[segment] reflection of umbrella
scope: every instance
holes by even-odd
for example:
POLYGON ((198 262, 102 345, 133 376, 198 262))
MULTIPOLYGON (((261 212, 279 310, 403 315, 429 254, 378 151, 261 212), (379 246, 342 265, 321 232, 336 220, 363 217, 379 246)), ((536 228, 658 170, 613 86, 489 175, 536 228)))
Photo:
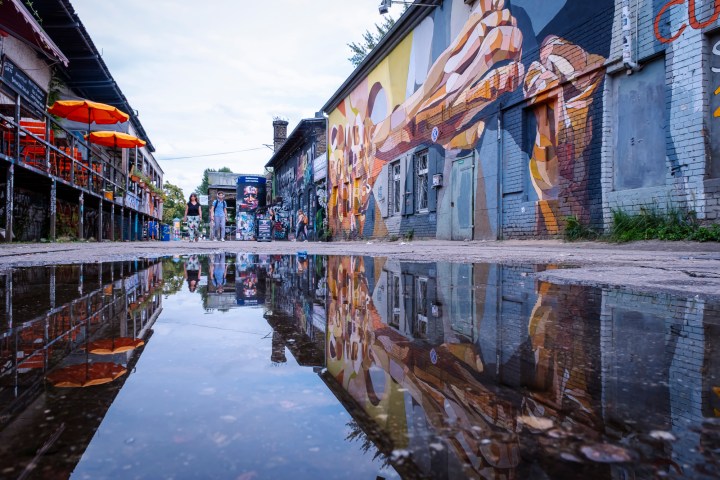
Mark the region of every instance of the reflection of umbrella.
POLYGON ((47 376, 48 381, 57 387, 84 387, 103 384, 111 382, 126 373, 127 369, 121 365, 109 362, 99 362, 97 363, 88 363, 72 365, 55 371, 51 373, 47 376))
POLYGON ((88 141, 100 145, 117 148, 124 148, 141 147, 147 144, 146 142, 134 136, 120 132, 110 131, 96 131, 84 136, 88 141))
POLYGON ((86 349, 88 352, 93 354, 108 355, 130 351, 143 345, 144 345, 144 340, 127 337, 118 337, 120 338, 102 339, 91 342, 87 345, 86 349))
POLYGON ((113 106, 97 102, 86 100, 60 100, 55 102, 52 106, 48 108, 48 112, 54 115, 70 120, 88 123, 88 130, 90 130, 90 124, 94 122, 98 124, 110 124, 127 122, 130 116, 113 106))

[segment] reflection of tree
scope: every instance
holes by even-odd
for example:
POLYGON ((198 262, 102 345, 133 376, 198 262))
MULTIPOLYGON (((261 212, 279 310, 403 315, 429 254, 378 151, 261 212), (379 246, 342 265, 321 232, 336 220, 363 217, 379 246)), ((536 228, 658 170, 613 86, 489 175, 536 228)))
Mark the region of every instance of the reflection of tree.
POLYGON ((163 263, 163 278, 164 282, 162 290, 163 295, 170 295, 176 293, 182 288, 184 281, 184 277, 183 262, 173 262, 172 259, 166 259, 163 263))
POLYGON ((345 439, 348 443, 356 442, 356 441, 361 443, 360 448, 363 453, 367 453, 372 450, 376 450, 373 456, 373 460, 381 459, 381 469, 391 465, 390 458, 382 452, 376 448, 374 443, 355 419, 351 419, 346 425, 348 427, 349 431, 345 439))

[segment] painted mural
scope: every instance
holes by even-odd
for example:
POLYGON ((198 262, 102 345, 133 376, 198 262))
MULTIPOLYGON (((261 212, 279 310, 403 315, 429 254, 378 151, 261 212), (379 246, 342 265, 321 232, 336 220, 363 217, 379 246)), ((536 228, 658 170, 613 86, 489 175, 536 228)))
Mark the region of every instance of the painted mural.
MULTIPOLYGON (((497 159, 481 158, 482 137, 498 134, 496 115, 501 102, 527 108, 535 118, 533 131, 522 134, 510 127, 504 134, 512 137, 523 151, 524 175, 529 178, 527 195, 536 207, 527 213, 528 234, 558 234, 559 214, 589 217, 588 181, 599 182, 599 178, 589 179, 589 147, 595 138, 591 105, 601 101, 604 63, 609 53, 611 21, 595 26, 608 30, 589 35, 582 23, 591 18, 612 18, 615 3, 610 0, 581 1, 547 0, 481 0, 468 7, 462 0, 446 1, 408 34, 330 114, 328 138, 329 164, 329 221, 332 232, 371 237, 402 233, 404 223, 411 225, 410 217, 428 207, 421 197, 410 210, 402 210, 402 222, 389 222, 387 208, 388 164, 424 149, 440 152, 440 160, 426 167, 410 164, 399 187, 406 197, 427 195, 412 179, 427 172, 450 177, 452 160, 478 152, 478 178, 498 183, 497 159)), ((493 217, 476 221, 493 226, 496 236, 501 228, 493 217)), ((438 216, 451 204, 440 201, 446 191, 439 189, 438 216)), ((477 188, 478 197, 498 186, 481 184, 477 188)))

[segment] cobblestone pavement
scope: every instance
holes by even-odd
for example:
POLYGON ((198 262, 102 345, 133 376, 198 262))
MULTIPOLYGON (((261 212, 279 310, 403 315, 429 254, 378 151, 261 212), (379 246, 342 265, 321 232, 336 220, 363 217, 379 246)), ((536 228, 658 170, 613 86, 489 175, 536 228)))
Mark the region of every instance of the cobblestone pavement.
POLYGON ((621 286, 638 291, 660 291, 720 300, 720 243, 668 242, 653 241, 618 244, 595 242, 567 243, 551 240, 519 240, 488 242, 459 242, 436 240, 417 240, 412 242, 388 241, 314 243, 274 242, 267 243, 234 241, 220 242, 203 241, 194 243, 184 241, 53 243, 0 244, 0 272, 15 267, 55 264, 126 260, 141 257, 154 257, 195 253, 210 253, 222 250, 231 253, 293 254, 302 251, 312 254, 345 255, 365 255, 411 261, 428 262, 442 261, 470 263, 537 264, 552 264, 574 268, 553 269, 537 274, 536 278, 559 283, 572 283, 600 286, 621 286))

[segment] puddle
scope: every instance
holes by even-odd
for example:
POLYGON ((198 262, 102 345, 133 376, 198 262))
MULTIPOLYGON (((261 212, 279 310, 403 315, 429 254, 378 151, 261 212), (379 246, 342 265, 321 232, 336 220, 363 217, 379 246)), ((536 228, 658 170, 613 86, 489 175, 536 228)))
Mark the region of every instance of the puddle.
POLYGON ((580 286, 559 286, 535 280, 533 273, 557 266, 508 266, 481 264, 409 263, 366 257, 237 255, 230 253, 127 262, 19 269, 0 277, 0 478, 241 478, 348 478, 348 467, 353 478, 713 478, 720 467, 720 309, 720 305, 663 294, 650 295, 580 286))

